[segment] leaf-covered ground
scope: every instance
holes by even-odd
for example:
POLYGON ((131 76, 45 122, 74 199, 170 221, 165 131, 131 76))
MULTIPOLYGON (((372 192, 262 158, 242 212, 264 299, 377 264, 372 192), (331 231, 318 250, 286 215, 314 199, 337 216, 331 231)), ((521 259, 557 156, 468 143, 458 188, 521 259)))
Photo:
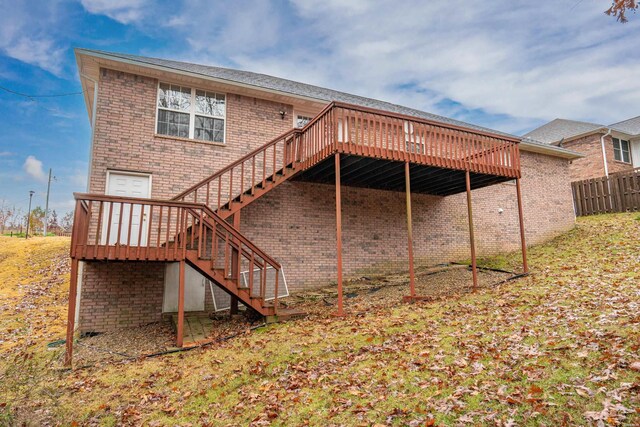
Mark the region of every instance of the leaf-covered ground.
MULTIPOLYGON (((568 425, 633 426, 640 424, 640 225, 637 214, 620 214, 579 219, 576 229, 548 244, 530 249, 531 276, 470 294, 418 304, 378 308, 342 319, 312 318, 273 325, 212 347, 158 358, 65 371, 60 369, 59 350, 47 351, 43 342, 20 343, 19 360, 14 356, 0 359, 0 422, 41 424, 252 425, 507 425, 550 426, 568 425)), ((488 265, 507 267, 517 265, 517 255, 485 260, 488 265)), ((56 311, 59 320, 50 323, 53 329, 64 324, 62 312, 53 306, 44 311, 56 311)))

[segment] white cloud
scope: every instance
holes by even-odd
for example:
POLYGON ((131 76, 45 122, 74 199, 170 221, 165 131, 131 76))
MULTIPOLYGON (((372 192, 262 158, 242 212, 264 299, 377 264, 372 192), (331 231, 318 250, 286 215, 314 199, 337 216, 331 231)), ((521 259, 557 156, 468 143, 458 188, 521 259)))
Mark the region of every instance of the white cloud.
MULTIPOLYGON (((153 47, 143 53, 199 63, 220 64, 279 76, 377 98, 514 132, 521 131, 542 121, 562 117, 606 123, 622 120, 635 113, 640 102, 640 80, 632 77, 640 74, 640 56, 633 54, 640 22, 640 17, 623 26, 601 12, 607 7, 593 1, 577 4, 576 0, 559 0, 555 2, 515 2, 504 0, 477 3, 470 7, 457 7, 449 1, 342 0, 291 0, 287 3, 258 0, 219 1, 191 0, 152 3, 148 0, 79 0, 85 10, 134 26, 150 37, 157 37, 159 48, 153 47)), ((58 74, 62 73, 64 56, 60 39, 51 35, 65 27, 62 10, 69 0, 52 0, 37 8, 29 7, 23 2, 0 1, 0 48, 0 52, 58 74)))
POLYGON ((123 24, 128 24, 141 20, 146 6, 147 0, 81 0, 82 6, 90 13, 104 15, 123 24))
POLYGON ((168 30, 176 36, 184 38, 189 43, 190 52, 180 52, 184 56, 196 57, 205 54, 223 61, 241 54, 254 54, 261 55, 268 54, 269 49, 284 47, 288 44, 291 30, 282 24, 281 11, 271 2, 260 0, 248 0, 233 2, 219 2, 213 3, 208 0, 186 0, 184 6, 163 25, 163 21, 150 23, 150 25, 163 27, 164 31, 168 30))
POLYGON ((0 52, 10 57, 26 63, 40 67, 58 76, 63 74, 64 49, 61 45, 58 34, 66 28, 64 14, 60 14, 61 0, 53 0, 39 3, 36 7, 28 2, 18 2, 7 0, 0 0, 0 8, 3 12, 0 16, 0 52))
POLYGON ((575 7, 576 1, 514 3, 506 0, 478 3, 468 8, 456 8, 448 1, 332 1, 292 0, 295 16, 288 20, 260 2, 236 2, 213 8, 202 8, 202 1, 192 1, 167 27, 190 42, 191 51, 177 53, 180 58, 196 62, 229 63, 243 69, 261 72, 352 92, 466 120, 490 120, 487 124, 505 131, 519 132, 541 121, 561 117, 608 123, 632 116, 640 103, 640 80, 630 77, 640 74, 640 57, 630 54, 640 23, 637 19, 624 26, 603 14, 603 5, 586 2, 575 7))
POLYGON ((65 49, 60 47, 56 47, 55 42, 50 39, 35 39, 25 36, 21 36, 8 46, 4 48, 6 54, 9 56, 29 64, 36 65, 51 72, 56 75, 60 75, 62 71, 62 67, 63 57, 65 49))
POLYGON ((297 27, 285 25, 278 31, 291 35, 277 52, 267 49, 270 55, 248 52, 230 56, 241 68, 267 73, 378 98, 466 120, 478 121, 480 110, 492 116, 490 125, 506 131, 519 132, 545 120, 561 117, 609 123, 634 115, 640 102, 640 80, 632 78, 640 72, 639 56, 631 54, 640 20, 621 25, 604 15, 601 3, 585 3, 573 8, 576 1, 514 3, 510 1, 480 2, 468 8, 452 8, 449 1, 389 1, 348 3, 333 1, 319 3, 309 0, 293 0, 300 21, 297 27))
POLYGON ((47 177, 43 169, 43 163, 34 156, 30 155, 26 159, 23 165, 23 169, 26 174, 30 177, 38 181, 43 182, 47 182, 47 177))

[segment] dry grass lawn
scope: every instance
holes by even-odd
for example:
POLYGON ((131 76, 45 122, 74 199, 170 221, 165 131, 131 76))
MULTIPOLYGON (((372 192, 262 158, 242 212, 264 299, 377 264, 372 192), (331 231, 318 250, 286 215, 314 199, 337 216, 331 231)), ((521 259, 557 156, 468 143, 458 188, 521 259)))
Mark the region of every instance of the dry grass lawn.
MULTIPOLYGON (((343 319, 314 315, 304 319, 269 326, 208 348, 150 359, 103 364, 67 372, 60 367, 61 349, 47 349, 46 343, 63 337, 68 272, 65 261, 67 241, 58 239, 24 242, 0 239, 0 347, 0 424, 127 425, 368 425, 615 426, 638 426, 640 422, 640 222, 637 214, 618 214, 579 219, 576 229, 547 244, 530 249, 531 276, 494 287, 486 287, 473 294, 464 293, 414 305, 372 305, 343 319)), ((484 260, 484 264, 511 269, 519 262, 517 254, 484 260)))

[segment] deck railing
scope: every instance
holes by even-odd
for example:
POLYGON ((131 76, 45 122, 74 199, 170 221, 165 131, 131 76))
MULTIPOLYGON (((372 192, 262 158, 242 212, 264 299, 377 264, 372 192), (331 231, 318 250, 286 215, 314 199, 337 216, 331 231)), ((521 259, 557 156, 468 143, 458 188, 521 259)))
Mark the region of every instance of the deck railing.
POLYGON ((299 168, 303 159, 306 166, 310 166, 312 161, 319 160, 322 153, 328 153, 331 148, 332 137, 329 131, 331 127, 329 113, 330 105, 310 123, 302 129, 292 129, 279 136, 225 167, 174 197, 174 200, 202 203, 217 211, 224 206, 228 206, 234 199, 242 202, 244 197, 255 194, 260 188, 264 189, 270 183, 274 183, 288 173, 293 173, 294 167, 299 168))
POLYGON ((240 287, 240 271, 253 271, 248 276, 248 290, 250 296, 266 298, 268 269, 275 269, 274 281, 276 301, 277 306, 278 280, 281 270, 280 264, 255 245, 205 205, 173 201, 75 193, 76 207, 71 249, 71 257, 86 260, 182 261, 186 259, 187 251, 197 252, 197 259, 208 261, 210 270, 219 272, 225 278, 235 280, 240 287))
POLYGON ((515 178, 520 176, 520 161, 518 139, 488 132, 478 131, 419 118, 335 102, 329 105, 302 129, 292 129, 227 166, 176 196, 173 200, 185 201, 205 204, 215 211, 235 201, 242 202, 247 195, 253 195, 262 188, 282 177, 313 166, 334 152, 409 162, 449 169, 469 170, 476 173, 497 175, 515 178))

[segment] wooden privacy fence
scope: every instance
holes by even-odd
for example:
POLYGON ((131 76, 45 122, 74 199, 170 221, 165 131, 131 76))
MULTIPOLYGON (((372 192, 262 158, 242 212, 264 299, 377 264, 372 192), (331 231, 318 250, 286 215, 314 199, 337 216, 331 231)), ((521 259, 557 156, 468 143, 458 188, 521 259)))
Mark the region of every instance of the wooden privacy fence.
POLYGON ((603 177, 588 179, 571 183, 576 216, 581 216, 606 213, 634 211, 640 211, 640 168, 631 171, 618 173, 603 177))

